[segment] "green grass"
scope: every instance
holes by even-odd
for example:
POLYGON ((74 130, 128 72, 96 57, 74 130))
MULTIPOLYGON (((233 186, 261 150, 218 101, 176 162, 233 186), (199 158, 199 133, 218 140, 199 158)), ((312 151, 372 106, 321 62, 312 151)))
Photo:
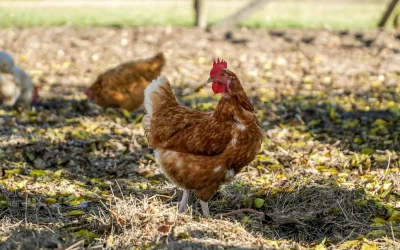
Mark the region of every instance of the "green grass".
POLYGON ((282 2, 273 2, 244 22, 245 25, 258 27, 281 28, 291 27, 296 28, 319 28, 323 27, 338 28, 371 28, 376 26, 386 6, 384 1, 378 2, 370 1, 356 2, 348 1, 348 3, 343 2, 309 1, 304 1, 296 3, 293 1, 284 1, 282 2))
MULTIPOLYGON (((50 6, 40 7, 24 6, 23 3, 17 1, 10 5, 0 5, 0 27, 26 27, 70 25, 75 26, 128 26, 151 25, 194 25, 194 16, 191 1, 172 2, 168 4, 162 1, 152 1, 152 3, 121 7, 112 6, 80 7, 54 7, 50 6)), ((318 28, 327 27, 339 29, 344 28, 370 28, 375 27, 386 6, 387 1, 347 1, 335 2, 312 0, 300 1, 288 0, 286 1, 271 1, 261 10, 255 13, 241 24, 252 27, 279 28, 318 28)), ((207 7, 209 23, 213 23, 233 13, 247 2, 232 1, 227 4, 209 1, 207 7)))

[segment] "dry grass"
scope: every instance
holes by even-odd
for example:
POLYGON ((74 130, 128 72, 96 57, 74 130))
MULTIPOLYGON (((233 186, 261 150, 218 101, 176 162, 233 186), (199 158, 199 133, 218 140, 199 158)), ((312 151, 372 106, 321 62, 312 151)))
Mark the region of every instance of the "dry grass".
POLYGON ((134 247, 147 245, 152 246, 158 246, 155 248, 180 249, 186 249, 189 247, 199 248, 198 247, 216 248, 220 246, 235 248, 250 248, 259 246, 265 241, 259 236, 254 236, 248 232, 238 223, 204 218, 196 216, 192 216, 190 211, 188 215, 178 214, 175 206, 168 206, 159 197, 144 198, 140 200, 132 197, 123 200, 117 199, 110 209, 116 213, 113 230, 115 233, 111 235, 112 239, 107 239, 107 244, 116 249, 122 248, 126 249, 134 247))

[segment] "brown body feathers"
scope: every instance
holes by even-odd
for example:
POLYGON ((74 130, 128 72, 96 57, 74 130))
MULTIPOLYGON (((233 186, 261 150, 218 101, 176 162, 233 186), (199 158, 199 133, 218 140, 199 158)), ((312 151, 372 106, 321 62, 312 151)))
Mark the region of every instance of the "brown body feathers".
POLYGON ((262 142, 263 134, 258 121, 253 112, 254 108, 248 99, 239 80, 234 73, 226 70, 231 80, 230 91, 222 96, 214 112, 201 112, 184 107, 179 104, 174 96, 169 83, 165 77, 160 77, 152 82, 145 91, 145 106, 147 113, 143 120, 150 147, 155 148, 156 158, 164 173, 177 185, 187 190, 196 190, 197 197, 206 202, 218 189, 221 184, 235 176, 240 170, 254 159, 260 148, 262 142))
POLYGON ((120 108, 131 111, 137 109, 143 104, 144 98, 144 90, 153 79, 157 78, 161 71, 165 63, 165 58, 161 52, 152 58, 145 60, 125 63, 115 68, 110 69, 98 76, 96 80, 86 91, 88 99, 103 107, 120 108))

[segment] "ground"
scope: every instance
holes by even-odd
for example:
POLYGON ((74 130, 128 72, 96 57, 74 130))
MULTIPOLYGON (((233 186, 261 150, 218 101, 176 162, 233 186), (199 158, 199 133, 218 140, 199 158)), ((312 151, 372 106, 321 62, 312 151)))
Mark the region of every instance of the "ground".
POLYGON ((114 249, 361 249, 400 249, 400 157, 400 104, 398 97, 400 90, 400 34, 393 31, 266 30, 260 29, 243 29, 234 31, 230 40, 192 28, 159 27, 117 28, 82 28, 61 27, 53 28, 0 29, 0 47, 12 52, 18 64, 29 72, 40 89, 40 101, 31 109, 0 109, 0 160, 1 174, 0 215, 0 249, 33 249, 80 249, 84 247, 114 249), (142 125, 143 109, 132 112, 100 108, 86 101, 81 89, 89 85, 99 73, 124 61, 152 56, 159 51, 164 51, 168 61, 162 73, 169 78, 179 101, 184 105, 201 110, 213 110, 219 97, 213 94, 206 82, 212 61, 218 57, 227 60, 229 68, 237 74, 254 106, 266 137, 258 157, 238 175, 233 182, 223 185, 210 202, 211 215, 249 207, 264 213, 264 217, 247 213, 215 218, 202 218, 199 202, 192 193, 189 212, 177 214, 176 202, 182 193, 161 174, 145 138, 142 125))

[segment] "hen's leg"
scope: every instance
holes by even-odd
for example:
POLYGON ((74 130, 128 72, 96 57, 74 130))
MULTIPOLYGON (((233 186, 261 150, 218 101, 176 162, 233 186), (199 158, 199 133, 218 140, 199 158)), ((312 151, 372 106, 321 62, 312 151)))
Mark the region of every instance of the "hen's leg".
POLYGON ((180 201, 178 206, 179 208, 178 207, 178 212, 181 213, 186 211, 188 202, 189 194, 189 190, 184 189, 186 190, 183 191, 183 195, 181 201, 180 201))
POLYGON ((205 201, 200 200, 200 203, 202 208, 203 216, 208 217, 210 217, 209 209, 208 204, 208 202, 203 202, 205 201))
POLYGON ((219 187, 219 183, 215 182, 214 183, 205 187, 204 189, 200 190, 196 190, 196 195, 199 200, 202 208, 203 216, 208 217, 210 217, 209 206, 208 208, 208 203, 207 201, 215 194, 219 187))

